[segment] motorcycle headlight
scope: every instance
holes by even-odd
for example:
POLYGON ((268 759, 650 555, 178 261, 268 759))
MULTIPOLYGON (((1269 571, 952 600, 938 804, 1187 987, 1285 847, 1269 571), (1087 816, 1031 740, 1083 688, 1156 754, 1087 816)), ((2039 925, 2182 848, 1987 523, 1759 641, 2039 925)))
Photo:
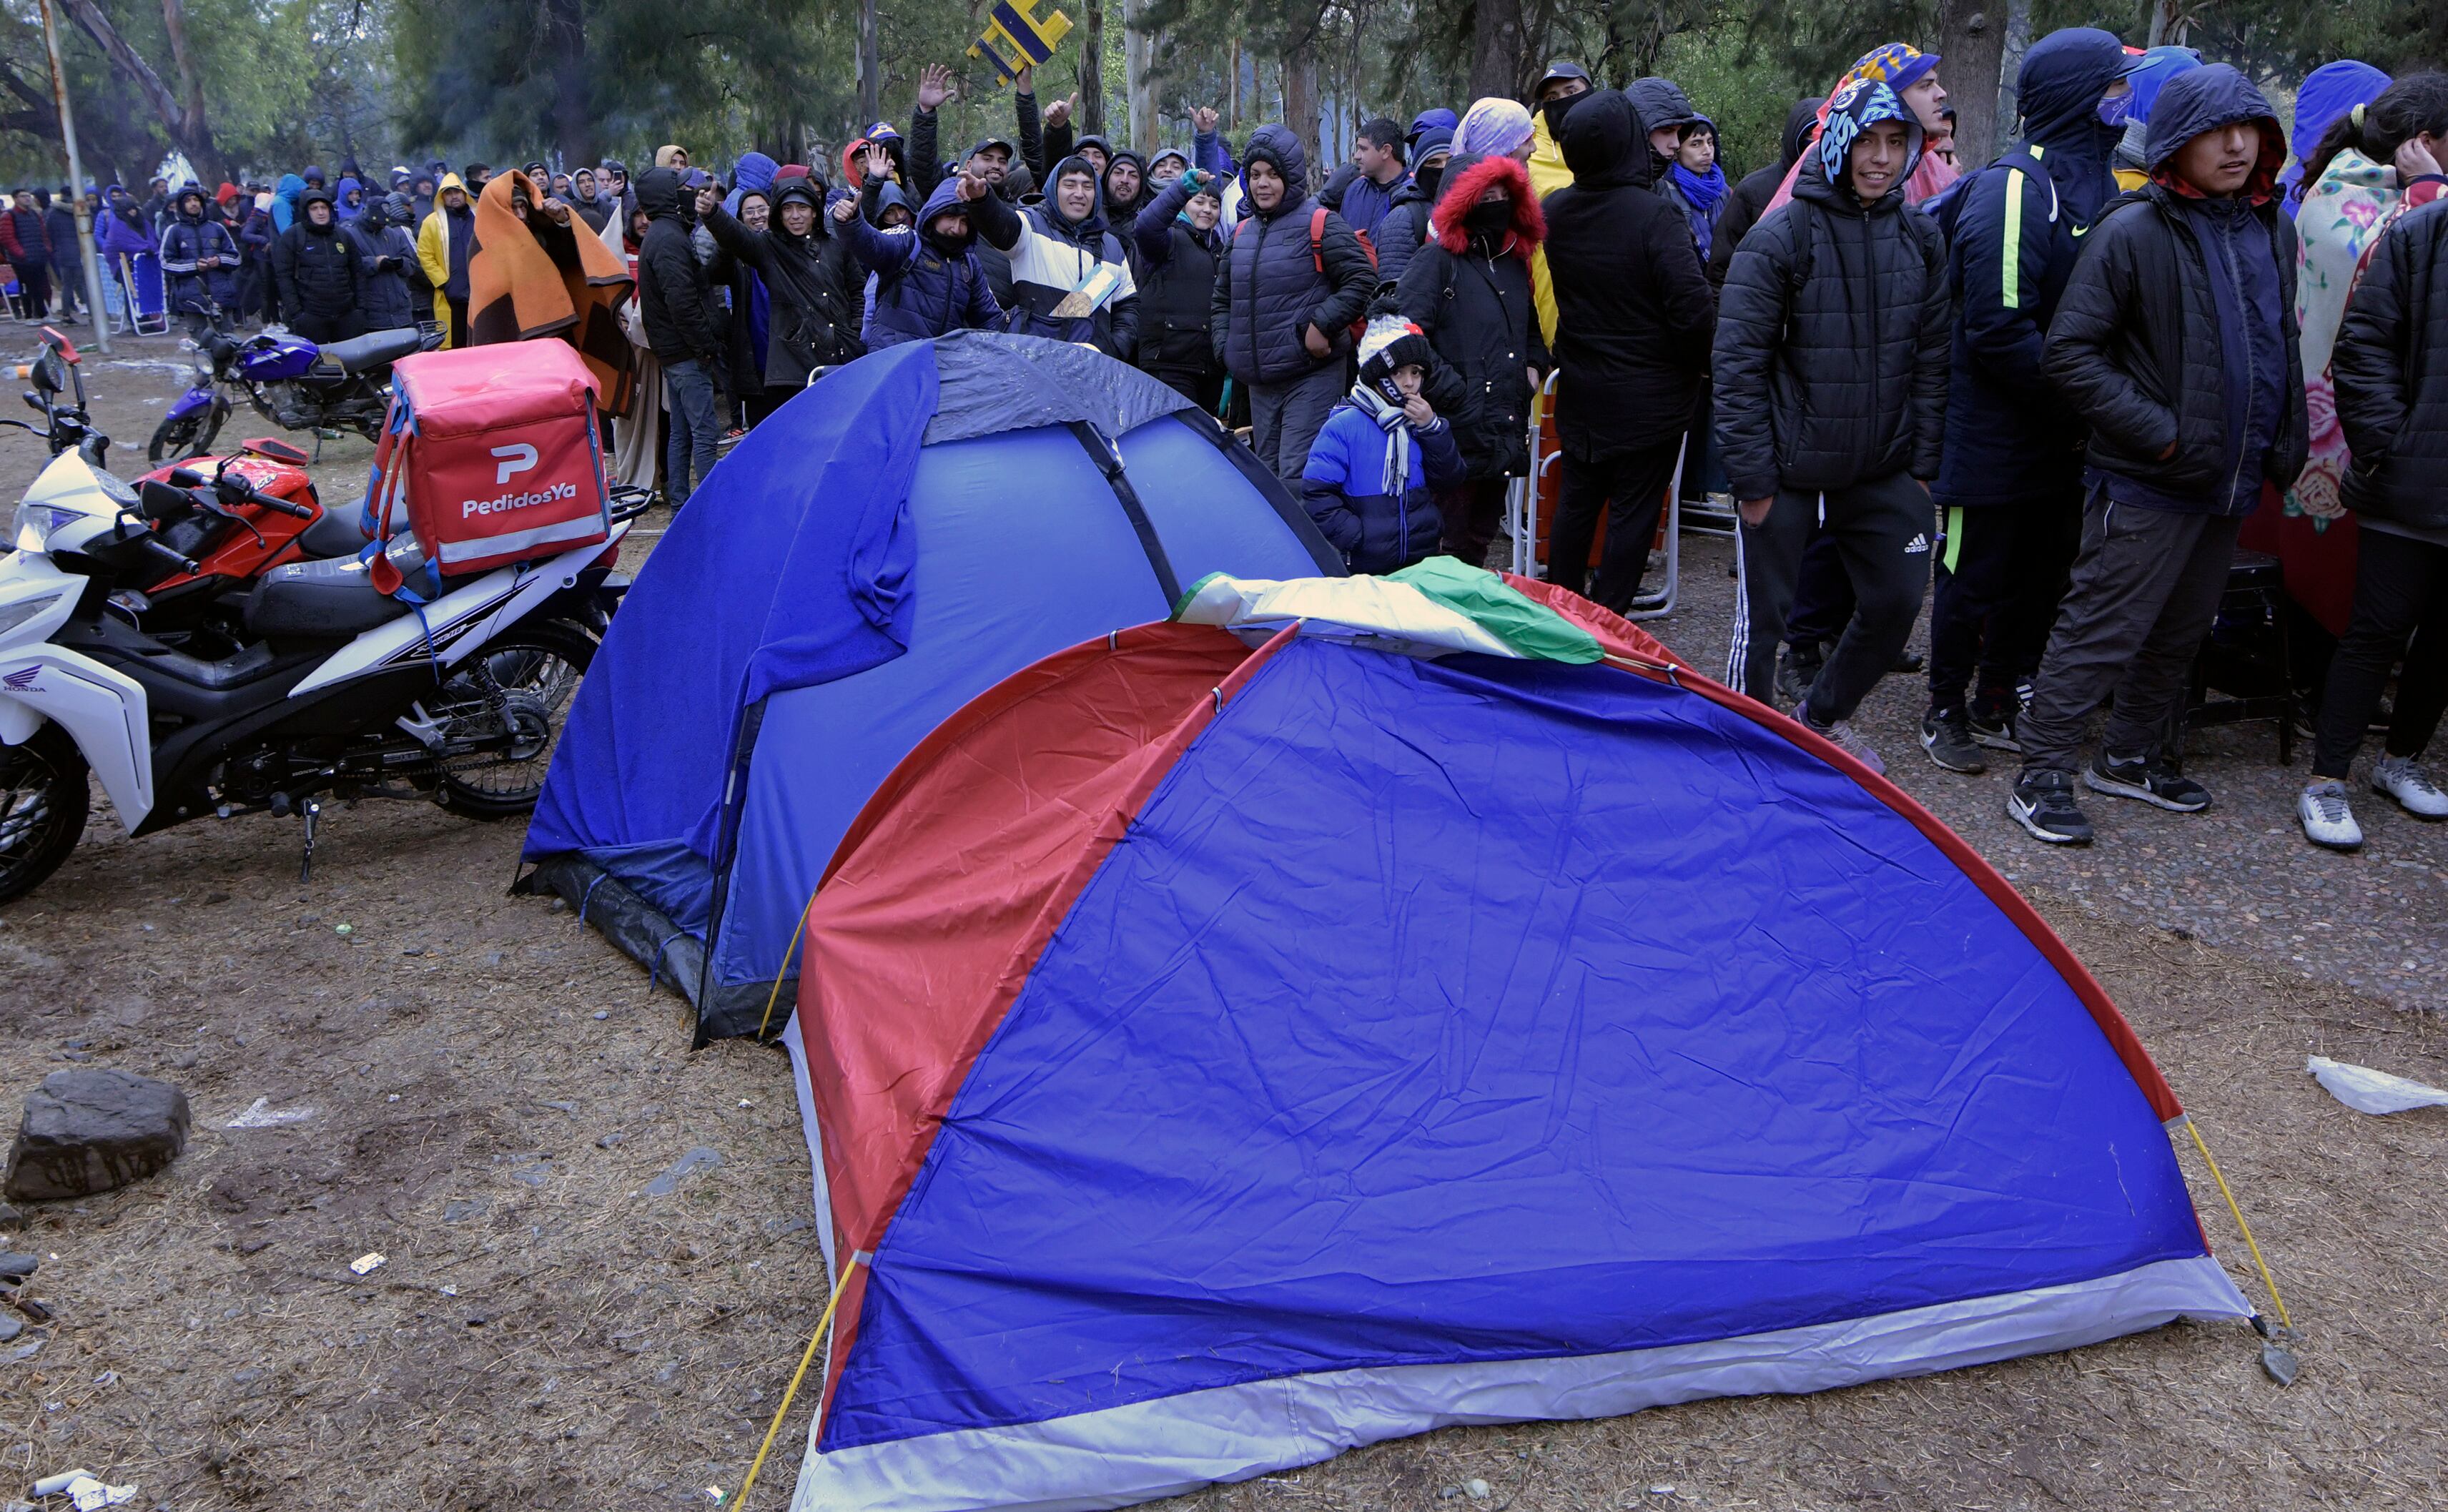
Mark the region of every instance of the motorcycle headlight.
POLYGON ((56 595, 0 606, 0 637, 4 637, 10 632, 49 609, 56 601, 56 595))
POLYGON ((128 508, 136 508, 140 503, 139 496, 131 487, 109 472, 96 466, 91 470, 97 485, 105 494, 116 504, 128 508))
POLYGON ((60 525, 78 517, 75 511, 55 508, 26 500, 17 506, 10 528, 10 539, 16 549, 39 553, 46 548, 48 533, 60 525))

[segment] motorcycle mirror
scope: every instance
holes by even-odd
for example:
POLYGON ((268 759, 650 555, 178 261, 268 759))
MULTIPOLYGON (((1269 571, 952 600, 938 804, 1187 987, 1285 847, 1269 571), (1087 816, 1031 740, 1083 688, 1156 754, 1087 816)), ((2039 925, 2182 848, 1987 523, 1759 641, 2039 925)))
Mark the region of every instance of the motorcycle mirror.
POLYGON ((73 344, 56 328, 47 325, 41 328, 42 336, 46 345, 58 354, 67 363, 74 364, 79 361, 79 355, 73 344))
POLYGON ((57 394, 65 386, 65 374, 57 355, 48 352, 29 365, 28 376, 39 391, 57 394))
POLYGON ((139 486, 140 511, 146 520, 158 523, 174 518, 193 508, 196 502, 183 487, 154 479, 145 479, 139 486))

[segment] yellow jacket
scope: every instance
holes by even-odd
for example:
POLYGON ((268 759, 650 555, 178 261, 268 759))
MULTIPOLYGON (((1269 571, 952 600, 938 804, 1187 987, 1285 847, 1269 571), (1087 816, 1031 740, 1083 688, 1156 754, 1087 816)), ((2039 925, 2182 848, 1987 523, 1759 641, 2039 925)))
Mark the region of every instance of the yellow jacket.
MULTIPOLYGON (((1533 151, 1527 164, 1534 192, 1542 201, 1551 192, 1573 182, 1573 175, 1562 160, 1559 144, 1551 137, 1544 113, 1534 115, 1533 151)), ((1545 341, 1552 353, 1556 339, 1557 309, 1543 247, 1534 253, 1531 263, 1534 301, 1545 341)))
POLYGON ((445 173, 436 188, 435 207, 421 224, 416 241, 418 259, 427 279, 431 286, 434 319, 445 334, 444 347, 449 346, 450 312, 445 291, 449 270, 449 235, 447 213, 442 204, 442 195, 455 189, 466 195, 464 181, 455 173, 445 173))

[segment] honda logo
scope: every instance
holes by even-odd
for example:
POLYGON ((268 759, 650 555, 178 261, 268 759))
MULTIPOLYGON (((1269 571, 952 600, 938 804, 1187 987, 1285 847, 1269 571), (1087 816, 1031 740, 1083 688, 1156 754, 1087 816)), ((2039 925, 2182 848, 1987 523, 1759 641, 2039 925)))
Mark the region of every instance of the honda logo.
POLYGON ((497 467, 496 486, 507 484, 513 474, 533 469, 538 464, 539 456, 536 447, 526 444, 515 444, 492 449, 490 454, 501 461, 497 467))
POLYGON ((38 665, 24 668, 0 677, 0 687, 14 693, 24 693, 33 691, 33 685, 42 667, 38 665))

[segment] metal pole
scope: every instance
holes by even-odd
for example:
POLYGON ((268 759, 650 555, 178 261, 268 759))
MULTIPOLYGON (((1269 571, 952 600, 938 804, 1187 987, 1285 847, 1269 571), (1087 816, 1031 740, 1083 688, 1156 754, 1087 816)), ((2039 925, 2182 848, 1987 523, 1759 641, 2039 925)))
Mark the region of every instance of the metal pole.
POLYGON ((95 345, 105 356, 111 353, 108 317, 106 313, 89 208, 87 204, 77 140, 67 90, 51 0, 39 0, 52 89, 63 137, 70 192, 95 345))

